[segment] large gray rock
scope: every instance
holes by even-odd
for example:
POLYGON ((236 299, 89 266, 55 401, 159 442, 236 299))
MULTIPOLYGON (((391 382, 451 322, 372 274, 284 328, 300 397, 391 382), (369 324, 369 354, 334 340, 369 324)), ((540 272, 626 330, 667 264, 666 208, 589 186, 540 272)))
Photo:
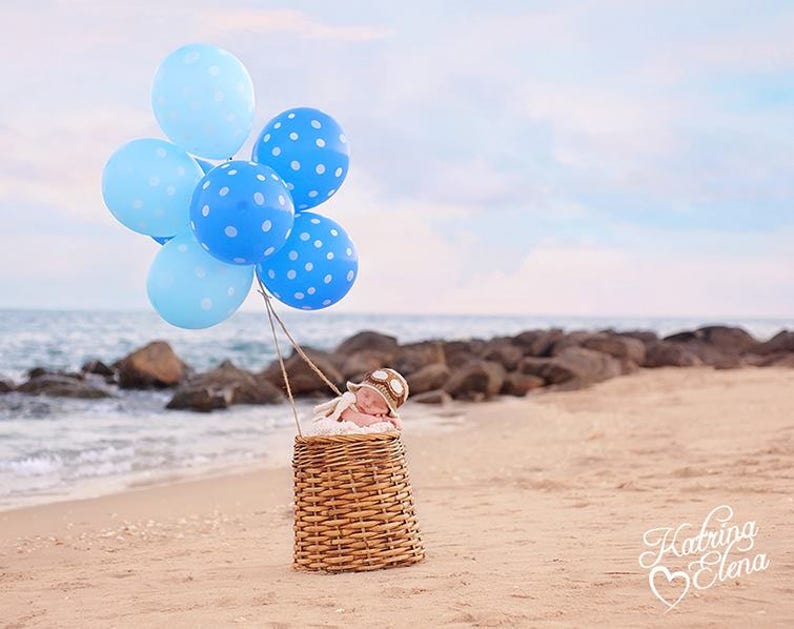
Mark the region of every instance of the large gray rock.
POLYGON ((209 412, 227 408, 230 403, 231 391, 223 388, 219 389, 213 389, 205 387, 196 387, 194 388, 186 387, 178 389, 173 397, 166 406, 167 409, 176 410, 189 410, 199 412, 209 412))
POLYGON ((176 386, 189 375, 190 371, 189 367, 179 359, 167 342, 161 341, 154 341, 130 354, 116 363, 120 387, 130 389, 162 388, 176 386))
POLYGON ((506 374, 504 367, 497 363, 479 360, 468 363, 457 369, 453 370, 443 389, 455 399, 478 401, 489 399, 499 394, 502 388, 506 374))
POLYGON ((443 343, 444 361, 451 370, 457 369, 471 362, 476 362, 479 356, 486 346, 486 341, 479 339, 467 340, 448 341, 443 343))
MULTIPOLYGON (((275 385, 263 378, 258 378, 252 373, 237 367, 230 361, 226 360, 213 370, 192 377, 178 388, 174 396, 176 406, 170 406, 170 408, 187 408, 190 400, 197 400, 201 407, 214 397, 216 393, 222 393, 227 405, 244 404, 278 404, 284 400, 284 396, 275 385), (202 390, 206 391, 207 395, 200 394, 202 390)), ((203 407, 196 410, 205 410, 203 407)))
POLYGON ((637 365, 641 364, 645 361, 646 350, 645 345, 642 341, 631 337, 611 334, 599 333, 590 336, 582 340, 581 347, 608 354, 620 360, 626 360, 637 365))
POLYGON ((399 346, 390 366, 406 377, 430 365, 437 364, 445 364, 446 360, 445 352, 443 343, 435 340, 408 344, 399 346))
POLYGON ((359 350, 349 355, 339 354, 335 355, 340 358, 340 372, 344 380, 359 381, 365 374, 376 369, 390 365, 394 353, 375 350, 359 350))
POLYGON ((681 345, 698 357, 702 363, 720 368, 732 368, 739 367, 745 364, 740 358, 744 353, 756 353, 761 344, 742 328, 723 326, 705 326, 692 331, 684 331, 665 337, 663 341, 681 345))
POLYGON ((13 392, 16 388, 16 387, 13 381, 0 375, 0 394, 4 393, 13 392))
POLYGON ((783 330, 769 340, 759 345, 755 352, 760 355, 764 355, 779 354, 789 352, 794 352, 794 331, 783 330))
POLYGON ((79 379, 63 375, 45 374, 32 378, 18 387, 17 391, 33 395, 42 395, 56 397, 63 397, 89 399, 98 399, 115 397, 112 393, 79 379))
POLYGON ((561 336, 552 342, 547 352, 549 356, 555 356, 560 354, 569 347, 581 347, 584 342, 594 336, 593 332, 582 330, 576 330, 567 333, 561 336))
POLYGON ((481 355, 482 360, 496 362, 500 364, 508 371, 514 371, 525 354, 522 349, 509 341, 501 339, 496 339, 488 342, 481 355))
POLYGON ((99 375, 105 377, 111 377, 115 374, 114 370, 103 362, 98 360, 94 360, 86 362, 82 365, 81 370, 82 373, 87 373, 99 375))
POLYGON ((551 350, 555 342, 562 338, 565 334, 563 330, 558 328, 553 328, 548 330, 529 330, 516 335, 513 339, 513 343, 517 346, 521 348, 525 356, 543 357, 547 357, 551 355, 551 350))
POLYGON ((500 394, 521 397, 535 389, 541 388, 546 385, 544 379, 538 376, 525 374, 518 372, 513 372, 506 375, 502 389, 500 394))
POLYGON ((409 375, 406 379, 409 386, 409 391, 411 396, 443 388, 450 376, 450 370, 445 364, 437 363, 436 364, 428 365, 409 375))
POLYGON ((579 347, 568 347, 552 358, 543 358, 525 357, 520 365, 520 372, 524 374, 533 375, 543 379, 547 385, 560 385, 567 384, 572 387, 584 386, 620 375, 622 370, 620 361, 607 354, 579 347))
POLYGON ((393 355, 396 351, 398 345, 396 337, 387 335, 373 331, 362 331, 341 342, 334 351, 335 354, 346 356, 364 350, 377 351, 393 355))
POLYGON ((698 366, 704 363, 692 350, 687 348, 684 344, 666 341, 657 341, 651 343, 646 346, 646 355, 645 360, 641 366, 651 368, 671 366, 678 367, 698 366))
MULTIPOLYGON (((297 353, 293 353, 285 362, 285 366, 293 395, 298 396, 327 396, 331 390, 297 353)), ((316 366, 325 376, 329 380, 340 389, 344 388, 345 380, 332 361, 332 355, 326 352, 304 348, 305 352, 316 366)), ((265 369, 256 376, 268 381, 286 394, 286 391, 279 362, 275 360, 265 369)))

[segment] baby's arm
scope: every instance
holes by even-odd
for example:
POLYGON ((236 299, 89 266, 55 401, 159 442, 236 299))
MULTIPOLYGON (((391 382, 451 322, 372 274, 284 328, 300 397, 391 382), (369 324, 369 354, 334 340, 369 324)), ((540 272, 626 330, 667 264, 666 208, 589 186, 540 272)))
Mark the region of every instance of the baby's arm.
POLYGON ((350 421, 359 426, 366 426, 390 420, 385 416, 378 416, 362 413, 351 408, 347 408, 342 413, 340 418, 343 420, 350 421))

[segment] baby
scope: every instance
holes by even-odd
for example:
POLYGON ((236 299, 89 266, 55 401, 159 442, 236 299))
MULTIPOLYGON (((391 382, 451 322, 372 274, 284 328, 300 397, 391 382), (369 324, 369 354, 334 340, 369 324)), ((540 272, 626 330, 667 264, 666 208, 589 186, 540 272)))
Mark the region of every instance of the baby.
POLYGON ((359 384, 347 382, 347 391, 335 399, 315 407, 311 435, 380 432, 403 429, 397 410, 407 399, 409 391, 407 381, 396 371, 389 368, 381 368, 368 373, 359 384))

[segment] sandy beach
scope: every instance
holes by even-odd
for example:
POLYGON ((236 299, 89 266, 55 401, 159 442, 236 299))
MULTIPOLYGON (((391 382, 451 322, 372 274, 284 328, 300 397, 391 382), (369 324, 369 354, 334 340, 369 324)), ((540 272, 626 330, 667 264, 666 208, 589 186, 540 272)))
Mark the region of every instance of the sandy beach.
MULTIPOLYGON (((698 368, 645 370, 574 392, 545 391, 528 397, 464 406, 466 417, 458 429, 444 434, 411 432, 410 420, 417 407, 406 410, 404 439, 427 559, 416 566, 356 574, 303 573, 292 570, 292 480, 289 466, 144 489, 111 496, 0 513, 0 625, 7 627, 448 627, 582 627, 587 626, 794 627, 794 370, 780 368, 725 370, 698 368), (759 527, 751 554, 766 553, 768 569, 727 579, 702 590, 691 589, 670 611, 649 589, 648 569, 639 566, 645 530, 688 522, 698 526, 717 505, 729 505, 739 526, 750 519, 759 527)), ((674 581, 661 583, 659 591, 675 601, 674 581)))

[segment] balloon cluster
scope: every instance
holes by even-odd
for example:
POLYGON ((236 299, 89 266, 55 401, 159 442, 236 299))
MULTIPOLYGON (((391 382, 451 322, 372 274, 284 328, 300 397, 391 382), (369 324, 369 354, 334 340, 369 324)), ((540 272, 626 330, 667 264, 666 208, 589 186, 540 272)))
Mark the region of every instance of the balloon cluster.
POLYGON ((356 248, 343 228, 336 222, 311 210, 334 195, 345 180, 349 164, 349 144, 342 129, 332 117, 312 107, 288 109, 269 121, 256 140, 250 160, 232 158, 248 138, 254 122, 254 91, 251 77, 242 62, 229 52, 208 44, 193 44, 177 49, 160 64, 154 79, 151 98, 155 117, 168 140, 149 138, 131 140, 112 154, 103 170, 102 185, 104 201, 115 218, 129 229, 149 236, 163 245, 151 264, 147 284, 148 299, 163 319, 177 327, 197 329, 219 324, 237 310, 248 295, 255 274, 275 299, 296 309, 317 310, 336 304, 350 291, 359 270, 356 248))

